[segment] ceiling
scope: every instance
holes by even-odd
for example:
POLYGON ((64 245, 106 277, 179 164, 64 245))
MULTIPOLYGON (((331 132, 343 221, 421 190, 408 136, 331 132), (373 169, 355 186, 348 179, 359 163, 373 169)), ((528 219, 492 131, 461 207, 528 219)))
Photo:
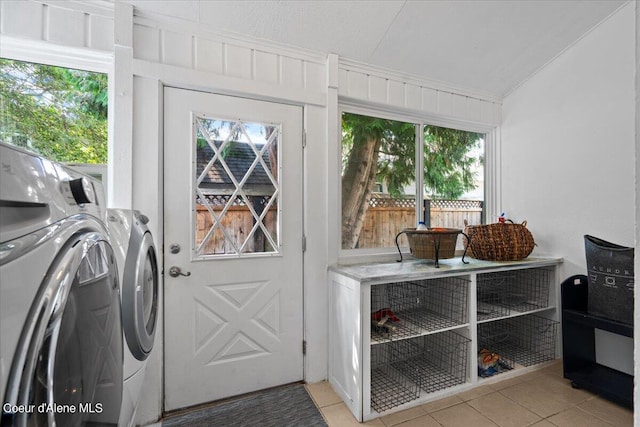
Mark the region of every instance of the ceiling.
POLYGON ((302 0, 236 1, 200 0, 157 1, 151 0, 130 0, 137 9, 199 23, 215 31, 233 32, 322 53, 337 53, 342 57, 499 97, 504 96, 622 6, 627 0, 456 0, 406 0, 340 0, 302 0))

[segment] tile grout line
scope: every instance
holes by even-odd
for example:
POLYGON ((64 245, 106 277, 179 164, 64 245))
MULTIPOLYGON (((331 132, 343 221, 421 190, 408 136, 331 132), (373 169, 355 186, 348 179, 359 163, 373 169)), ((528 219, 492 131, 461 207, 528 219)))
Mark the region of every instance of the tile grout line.
MULTIPOLYGON (((486 384, 491 391, 466 400, 458 395, 452 395, 457 397, 461 401, 430 411, 426 409, 421 405, 414 407, 421 409, 423 413, 397 422, 390 420, 386 420, 382 417, 377 418, 381 424, 387 427, 391 427, 422 418, 428 417, 439 425, 443 425, 432 415, 437 413, 460 405, 465 404, 484 419, 497 426, 500 426, 493 419, 468 403, 477 399, 488 396, 494 393, 498 393, 519 407, 540 418, 528 425, 533 425, 544 420, 554 426, 559 426, 550 419, 567 411, 578 410, 589 417, 593 417, 610 426, 616 426, 609 421, 579 406, 584 404, 584 403, 598 398, 598 396, 590 393, 586 390, 588 395, 581 400, 574 402, 566 402, 568 406, 548 415, 544 416, 532 408, 525 405, 510 397, 505 391, 508 387, 497 389, 489 386, 493 384, 486 384)), ((345 404, 341 399, 336 402, 321 407, 307 387, 307 391, 329 427, 340 427, 330 425, 324 413, 323 409, 345 404)), ((539 373, 547 375, 556 379, 559 377, 564 380, 561 373, 548 370, 539 373)), ((534 379, 533 377, 523 381, 520 384, 526 384, 534 389, 539 389, 543 391, 537 384, 530 384, 534 379)), ((335 394, 331 387, 327 390, 335 394)))
MULTIPOLYGON (((588 411, 581 408, 577 405, 575 405, 575 408, 583 412, 588 415, 596 418, 610 425, 615 427, 615 425, 610 423, 610 422, 588 411)), ((588 399, 586 400, 590 400, 592 399, 588 399)), ((583 403, 585 402, 581 402, 581 404, 583 403)))

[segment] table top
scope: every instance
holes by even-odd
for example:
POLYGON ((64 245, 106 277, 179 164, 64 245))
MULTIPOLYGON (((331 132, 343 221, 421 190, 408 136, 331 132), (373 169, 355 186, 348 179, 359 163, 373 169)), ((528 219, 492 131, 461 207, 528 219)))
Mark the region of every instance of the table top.
POLYGON ((439 267, 435 267, 434 260, 415 259, 405 260, 401 262, 374 262, 359 264, 338 264, 329 267, 329 271, 340 274, 363 283, 373 284, 407 280, 428 278, 440 276, 461 275, 481 271, 491 270, 495 271, 552 266, 562 263, 562 258, 529 257, 518 261, 489 261, 479 260, 467 257, 464 259, 469 263, 463 263, 461 257, 455 257, 450 259, 439 260, 439 267))

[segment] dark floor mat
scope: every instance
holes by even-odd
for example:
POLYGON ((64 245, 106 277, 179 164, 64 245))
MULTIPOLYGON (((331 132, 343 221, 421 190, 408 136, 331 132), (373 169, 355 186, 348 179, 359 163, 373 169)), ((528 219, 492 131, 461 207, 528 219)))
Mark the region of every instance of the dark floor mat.
POLYGON ((242 427, 249 426, 272 427, 327 427, 326 423, 303 385, 299 384, 264 391, 231 401, 218 404, 213 406, 168 417, 162 422, 162 427, 242 427))

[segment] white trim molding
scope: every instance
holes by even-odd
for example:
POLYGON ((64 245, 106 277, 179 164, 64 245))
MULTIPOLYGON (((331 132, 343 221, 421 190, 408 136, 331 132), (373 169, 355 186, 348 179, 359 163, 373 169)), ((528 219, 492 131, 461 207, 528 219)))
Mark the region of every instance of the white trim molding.
POLYGON ((485 219, 486 223, 491 223, 496 222, 502 211, 502 191, 501 170, 502 166, 501 133, 499 127, 485 134, 485 163, 484 167, 485 175, 485 219))
POLYGON ((501 100, 489 94, 479 93, 461 88, 457 88, 441 83, 418 78, 368 65, 360 64, 350 60, 340 59, 339 66, 339 95, 341 103, 395 113, 405 113, 410 116, 420 117, 434 124, 453 126, 460 129, 487 132, 501 124, 501 100))
POLYGON ((0 36, 0 57, 23 61, 83 70, 95 72, 110 73, 112 69, 113 61, 113 51, 103 51, 80 47, 74 47, 51 43, 43 40, 26 39, 5 35, 0 36))

